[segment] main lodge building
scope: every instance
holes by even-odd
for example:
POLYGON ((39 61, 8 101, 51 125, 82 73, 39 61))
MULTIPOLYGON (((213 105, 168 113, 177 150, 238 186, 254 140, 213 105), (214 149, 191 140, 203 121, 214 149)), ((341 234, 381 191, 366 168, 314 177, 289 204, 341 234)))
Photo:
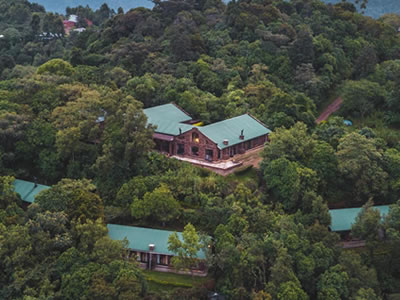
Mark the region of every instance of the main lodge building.
POLYGON ((268 136, 271 131, 262 123, 250 115, 246 114, 226 120, 205 126, 194 126, 195 122, 190 115, 174 104, 167 104, 145 109, 143 110, 148 119, 148 123, 156 126, 155 132, 153 136, 157 150, 168 154, 172 156, 181 156, 194 159, 205 160, 213 162, 221 160, 226 160, 238 154, 242 154, 249 150, 263 145, 268 140, 268 136))

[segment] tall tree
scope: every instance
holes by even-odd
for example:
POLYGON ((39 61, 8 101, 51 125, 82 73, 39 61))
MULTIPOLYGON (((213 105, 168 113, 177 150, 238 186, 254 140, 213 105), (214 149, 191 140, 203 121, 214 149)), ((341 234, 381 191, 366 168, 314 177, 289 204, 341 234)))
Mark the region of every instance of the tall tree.
POLYGON ((172 263, 174 267, 178 270, 190 270, 193 275, 193 268, 197 267, 198 261, 198 253, 202 247, 199 236, 195 229, 193 225, 189 223, 185 227, 182 233, 182 241, 176 232, 170 235, 168 239, 168 250, 173 252, 176 254, 172 259, 172 263))
POLYGON ((354 198, 354 203, 362 203, 369 199, 369 197, 377 197, 386 195, 388 188, 388 181, 387 183, 388 174, 383 170, 382 166, 383 152, 377 143, 374 139, 368 139, 364 136, 353 132, 343 137, 340 141, 336 155, 339 162, 339 171, 344 178, 349 182, 344 186, 347 190, 354 198))
POLYGON ((148 192, 144 194, 143 198, 139 198, 135 197, 132 202, 131 209, 132 216, 137 219, 144 220, 151 220, 161 222, 165 227, 165 223, 171 221, 179 216, 181 212, 181 207, 178 201, 174 197, 167 185, 161 183, 160 187, 156 188, 153 192, 148 192))

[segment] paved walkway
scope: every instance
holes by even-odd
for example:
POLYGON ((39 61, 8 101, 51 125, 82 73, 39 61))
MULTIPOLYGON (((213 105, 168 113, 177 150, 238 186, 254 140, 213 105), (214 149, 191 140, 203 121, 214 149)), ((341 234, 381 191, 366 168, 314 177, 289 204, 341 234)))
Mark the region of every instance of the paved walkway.
POLYGON ((172 157, 182 161, 185 161, 196 165, 200 165, 204 167, 214 168, 216 169, 227 170, 241 165, 241 163, 237 163, 230 160, 223 161, 215 163, 206 161, 193 159, 185 157, 177 156, 172 156, 172 157))
POLYGON ((318 124, 322 122, 323 121, 327 120, 330 115, 335 112, 339 110, 343 102, 341 97, 339 97, 324 110, 321 115, 317 118, 316 123, 318 124))
POLYGON ((345 241, 341 242, 341 244, 342 248, 347 249, 358 248, 365 247, 366 244, 364 240, 357 240, 353 241, 345 241))
POLYGON ((230 174, 234 172, 238 167, 242 166, 246 166, 253 165, 253 167, 258 168, 262 158, 259 153, 263 150, 264 146, 261 146, 256 148, 246 151, 246 153, 236 155, 232 158, 228 160, 216 162, 208 162, 204 160, 200 160, 179 156, 172 156, 172 157, 181 161, 185 161, 198 166, 209 169, 221 175, 225 176, 230 174))

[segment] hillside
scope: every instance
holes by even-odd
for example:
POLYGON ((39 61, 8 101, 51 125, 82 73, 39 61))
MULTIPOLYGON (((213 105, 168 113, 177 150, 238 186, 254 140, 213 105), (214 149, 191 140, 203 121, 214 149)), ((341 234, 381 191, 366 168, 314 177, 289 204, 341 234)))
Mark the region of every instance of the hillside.
POLYGON ((226 4, 220 0, 169 0, 156 2, 155 9, 138 8, 114 13, 105 6, 98 10, 82 7, 69 10, 77 16, 76 26, 82 29, 65 33, 64 18, 26 0, 0 0, 0 299, 80 299, 84 300, 113 299, 136 300, 207 299, 210 292, 222 293, 227 300, 275 299, 280 300, 382 300, 400 292, 400 104, 400 15, 376 19, 359 14, 349 3, 327 5, 318 0, 237 0, 226 4), (242 167, 225 177, 196 165, 237 163, 236 158, 258 151, 260 156, 254 166, 242 167), (156 264, 193 272, 199 267, 209 272, 204 281, 180 276, 156 276, 153 272, 140 269, 137 259, 150 269, 156 264), (317 125, 316 118, 325 108, 336 113, 317 125), (343 249, 342 242, 357 239, 356 249, 343 249), (164 229, 161 243, 146 240, 164 229), (331 216, 330 209, 339 209, 339 226, 331 216), (140 228, 141 235, 126 235, 133 227, 140 228), (183 241, 175 235, 174 231, 182 232, 183 241))
MULTIPOLYGON (((105 0, 30 0, 31 2, 35 2, 40 4, 44 6, 46 10, 60 13, 65 13, 65 9, 67 6, 71 7, 75 7, 80 5, 84 6, 89 5, 93 9, 98 9, 104 2, 108 4, 109 7, 115 10, 121 6, 125 11, 136 7, 140 7, 153 8, 153 3, 149 0, 111 0, 113 1, 105 0)), ((373 17, 378 18, 384 14, 391 13, 400 13, 400 1, 394 0, 369 0, 367 7, 364 12, 365 15, 373 17)), ((333 4, 341 2, 343 0, 321 0, 327 3, 333 3, 333 4)), ((350 2, 355 3, 355 0, 350 0, 350 2)), ((224 1, 228 2, 229 0, 224 1)))

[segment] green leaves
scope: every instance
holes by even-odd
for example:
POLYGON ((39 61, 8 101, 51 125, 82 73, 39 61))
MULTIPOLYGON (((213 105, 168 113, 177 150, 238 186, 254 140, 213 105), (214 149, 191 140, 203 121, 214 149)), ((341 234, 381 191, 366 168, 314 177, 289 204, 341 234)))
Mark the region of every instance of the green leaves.
POLYGON ((367 139, 366 137, 356 133, 350 133, 341 139, 338 148, 336 155, 339 162, 339 170, 347 180, 351 180, 351 191, 354 196, 356 201, 361 202, 366 200, 370 197, 377 196, 381 196, 386 194, 388 189, 388 185, 387 181, 388 175, 382 167, 383 154, 381 150, 373 139, 367 139))
POLYGON ((168 239, 168 249, 176 254, 172 259, 172 263, 174 267, 178 270, 184 270, 191 269, 196 266, 198 252, 202 247, 199 236, 196 231, 193 225, 189 223, 185 227, 182 233, 182 242, 176 232, 170 235, 168 239))
POLYGON ((131 212, 133 217, 137 219, 144 220, 152 220, 162 222, 163 226, 167 222, 171 221, 175 219, 179 216, 181 212, 181 208, 179 203, 174 197, 172 193, 169 189, 167 185, 161 183, 160 187, 156 188, 153 192, 148 192, 144 194, 143 198, 134 198, 131 207, 131 212))
POLYGON ((53 59, 40 66, 37 71, 38 74, 42 74, 49 73, 54 75, 63 76, 70 76, 72 75, 74 71, 72 65, 71 65, 67 62, 61 59, 53 59))
POLYGON ((87 220, 96 220, 104 217, 103 206, 102 201, 98 195, 94 193, 95 187, 89 180, 78 180, 64 179, 50 189, 42 192, 36 198, 36 202, 42 210, 57 211, 64 211, 70 220, 80 220, 80 222, 84 222, 87 220))

